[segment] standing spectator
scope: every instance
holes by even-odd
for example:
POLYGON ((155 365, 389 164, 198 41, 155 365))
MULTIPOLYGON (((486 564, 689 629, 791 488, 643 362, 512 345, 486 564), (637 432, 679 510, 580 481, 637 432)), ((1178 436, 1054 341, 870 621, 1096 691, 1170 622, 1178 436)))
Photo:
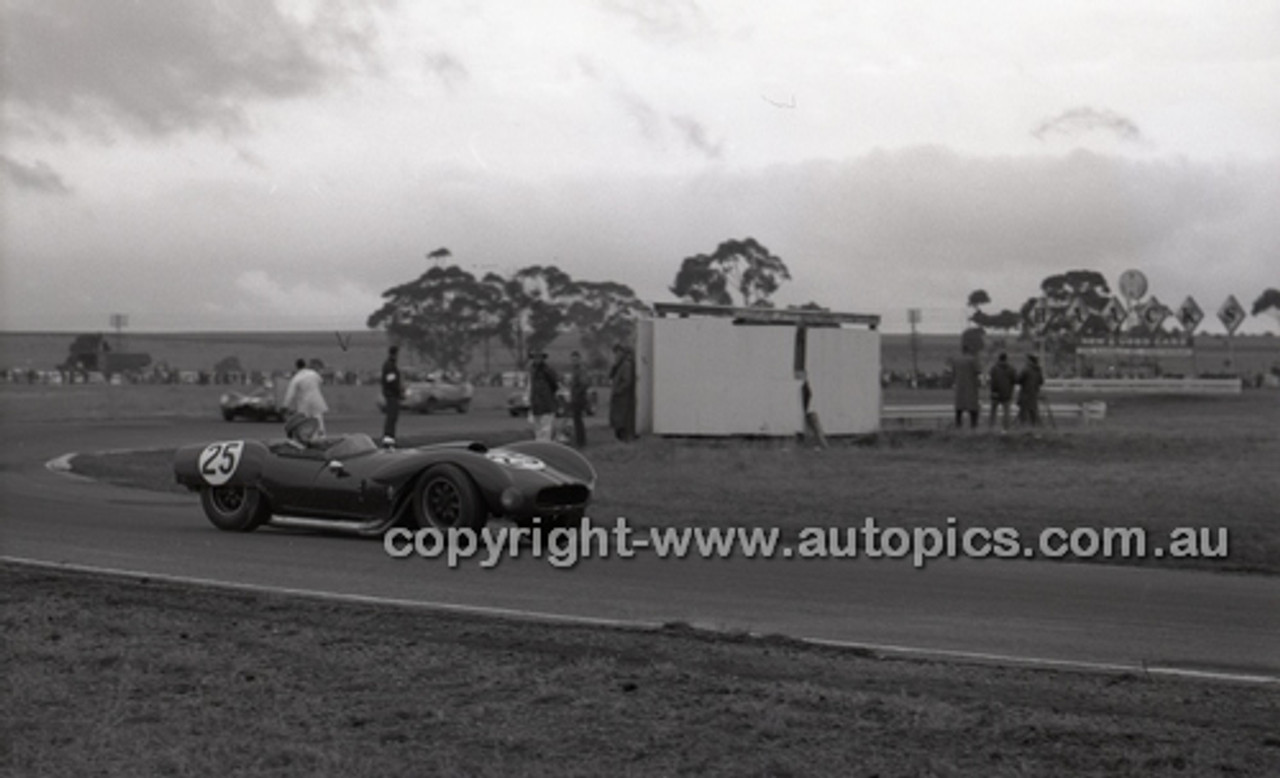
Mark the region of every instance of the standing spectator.
POLYGON ((961 356, 953 360, 955 412, 955 426, 960 429, 963 425, 963 416, 968 413, 971 428, 976 428, 979 415, 979 387, 981 371, 977 356, 966 346, 961 356))
POLYGON ((614 346, 615 361, 610 372, 611 384, 610 423, 618 440, 628 442, 635 438, 635 368, 634 359, 630 351, 624 344, 619 343, 614 346))
POLYGON ((321 391, 322 379, 318 372, 308 367, 304 359, 298 358, 295 363, 297 370, 290 380, 285 393, 284 404, 286 408, 317 421, 317 434, 323 438, 326 434, 323 416, 329 410, 321 391))
POLYGON ((989 425, 994 428, 998 411, 1001 411, 1001 430, 1005 431, 1009 430, 1011 419, 1011 406, 1018 378, 1017 373, 1013 367, 1009 364, 1007 354, 1002 352, 990 372, 990 385, 991 405, 989 425))
POLYGON ((1039 418, 1038 407, 1041 388, 1044 382, 1038 359, 1034 354, 1028 354, 1025 366, 1018 376, 1019 393, 1017 402, 1019 407, 1019 422, 1028 424, 1033 427, 1039 425, 1039 418))
POLYGON ((387 448, 395 447, 396 437, 396 430, 403 391, 401 376, 398 366, 398 346, 392 344, 388 349, 388 355, 381 368, 380 381, 384 404, 385 417, 383 430, 382 445, 387 448))
POLYGON ((559 376, 546 362, 546 353, 531 351, 529 355, 531 360, 529 383, 530 407, 530 419, 534 427, 535 439, 541 441, 550 441, 554 439, 554 426, 557 401, 557 391, 559 387, 559 376))
POLYGON ((589 401, 589 380, 585 366, 582 362, 581 355, 578 351, 573 351, 571 355, 570 396, 570 408, 573 420, 574 436, 573 440, 576 447, 581 448, 586 447, 586 433, 584 415, 587 409, 589 401))

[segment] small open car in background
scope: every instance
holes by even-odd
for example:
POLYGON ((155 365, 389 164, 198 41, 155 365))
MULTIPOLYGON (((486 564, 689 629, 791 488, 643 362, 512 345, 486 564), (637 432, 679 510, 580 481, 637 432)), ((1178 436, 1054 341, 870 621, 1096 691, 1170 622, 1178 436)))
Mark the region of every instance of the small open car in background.
MULTIPOLYGON (((452 378, 440 372, 436 372, 427 375, 423 381, 412 381, 405 385, 400 410, 429 414, 437 411, 453 409, 460 413, 468 412, 474 393, 474 386, 469 380, 452 378)), ((380 394, 377 400, 378 411, 383 411, 385 407, 385 400, 380 394)))
POLYGON ((245 393, 234 391, 225 392, 220 397, 220 408, 223 419, 232 421, 238 418, 244 418, 256 421, 273 421, 282 422, 286 414, 273 384, 265 384, 245 393))
MULTIPOLYGON (((508 411, 511 416, 516 417, 527 414, 530 409, 529 392, 527 388, 510 394, 507 400, 508 411)), ((562 417, 570 415, 569 405, 570 391, 568 387, 562 386, 557 390, 556 401, 556 415, 562 417)), ((587 405, 584 412, 586 416, 594 416, 597 408, 597 391, 594 387, 587 390, 587 405)))

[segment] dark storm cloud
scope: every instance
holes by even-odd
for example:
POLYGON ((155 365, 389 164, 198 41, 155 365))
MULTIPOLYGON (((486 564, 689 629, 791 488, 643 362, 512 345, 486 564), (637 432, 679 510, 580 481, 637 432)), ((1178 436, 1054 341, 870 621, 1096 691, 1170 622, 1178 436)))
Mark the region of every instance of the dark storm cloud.
POLYGON ((63 120, 108 139, 121 128, 137 134, 159 136, 214 126, 227 132, 245 127, 244 104, 254 100, 292 98, 325 90, 353 64, 371 65, 374 33, 365 7, 323 0, 306 21, 291 16, 273 4, 256 0, 229 0, 213 3, 196 0, 136 0, 132 2, 103 2, 99 0, 19 0, 6 14, 7 38, 3 87, 12 126, 51 135, 63 120))
POLYGON ((58 173, 45 162, 39 161, 29 164, 24 164, 0 154, 0 175, 8 184, 21 189, 52 194, 69 194, 71 190, 58 173))
POLYGON ((1133 142, 1142 142, 1143 136, 1137 125, 1129 119, 1113 111, 1107 110, 1100 110, 1084 106, 1069 109, 1054 117, 1044 120, 1031 131, 1032 136, 1042 141, 1051 139, 1056 136, 1072 138, 1095 131, 1102 131, 1108 133, 1121 140, 1133 142))

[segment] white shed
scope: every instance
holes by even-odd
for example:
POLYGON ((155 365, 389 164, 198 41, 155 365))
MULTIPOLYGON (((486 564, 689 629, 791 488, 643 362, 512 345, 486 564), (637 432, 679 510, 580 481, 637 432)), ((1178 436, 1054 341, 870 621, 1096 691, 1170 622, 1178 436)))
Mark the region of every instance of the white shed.
POLYGON ((866 314, 658 303, 655 318, 639 321, 636 348, 637 388, 637 431, 662 435, 736 435, 791 436, 805 431, 806 382, 808 386, 808 411, 816 412, 827 435, 862 434, 878 431, 880 421, 881 387, 879 316, 866 314))

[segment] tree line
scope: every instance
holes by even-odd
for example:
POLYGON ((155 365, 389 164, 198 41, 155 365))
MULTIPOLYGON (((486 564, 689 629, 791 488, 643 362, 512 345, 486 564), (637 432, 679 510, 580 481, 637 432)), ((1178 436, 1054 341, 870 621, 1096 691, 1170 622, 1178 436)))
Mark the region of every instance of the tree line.
MULTIPOLYGON (((439 261, 415 279, 383 291, 383 304, 367 318, 368 328, 383 329, 427 362, 441 369, 465 370, 478 346, 494 340, 508 351, 516 364, 522 364, 530 351, 542 351, 563 334, 574 331, 588 364, 604 365, 613 344, 630 340, 637 317, 651 313, 651 308, 637 297, 632 288, 619 282, 576 279, 555 265, 531 265, 506 274, 489 272, 480 277, 457 265, 445 263, 452 255, 446 247, 428 253, 427 258, 439 261)), ((712 253, 685 257, 669 290, 681 300, 718 305, 771 306, 771 296, 791 275, 784 262, 753 238, 723 241, 712 253)))
POLYGON ((575 279, 554 265, 530 265, 506 275, 489 272, 480 277, 456 265, 434 265, 415 279, 384 291, 382 306, 368 317, 367 327, 383 329, 430 364, 442 369, 465 370, 477 346, 491 339, 507 349, 517 364, 523 364, 528 351, 542 351, 564 332, 575 330, 588 360, 600 363, 612 343, 629 337, 634 319, 650 310, 626 284, 575 279))
MULTIPOLYGON (((435 368, 465 371, 479 345, 495 341, 509 352, 514 363, 522 366, 529 351, 543 351, 561 335, 574 331, 587 362, 598 367, 607 363, 610 346, 631 339, 636 319, 652 311, 629 286, 618 282, 576 279, 554 265, 531 265, 505 274, 489 272, 480 277, 449 261, 452 255, 446 247, 426 255, 436 263, 416 278, 382 292, 383 304, 367 318, 367 327, 384 330, 435 368)), ((1069 349, 1078 338, 1106 335, 1114 330, 1105 315, 1113 294, 1103 274, 1090 270, 1072 270, 1047 276, 1040 286, 1041 296, 1028 298, 1018 310, 1003 309, 993 314, 982 309, 992 301, 985 289, 969 294, 970 322, 980 328, 1039 335, 1069 349), (1081 307, 1074 323, 1056 312, 1037 333, 1032 325, 1036 309, 1046 299, 1058 313, 1076 300, 1081 307)), ((773 307, 772 297, 792 276, 785 262, 752 237, 722 241, 711 253, 684 257, 668 290, 679 300, 695 303, 742 307, 773 307)), ((1252 316, 1272 309, 1280 314, 1280 290, 1269 288, 1253 303, 1252 316)), ((1140 323, 1131 328, 1131 334, 1160 334, 1140 323)), ((798 309, 825 310, 811 301, 798 309)))
MULTIPOLYGON (((1041 295, 1027 298, 1017 311, 1005 309, 993 314, 982 309, 992 301, 985 289, 973 290, 966 301, 972 311, 967 319, 978 328, 1008 332, 1018 331, 1024 336, 1037 334, 1050 339, 1105 337, 1115 331, 1114 325, 1107 319, 1108 306, 1112 303, 1113 293, 1105 277, 1098 271, 1078 269, 1050 275, 1043 280, 1040 286, 1041 295), (1055 312, 1036 333, 1034 310, 1044 302, 1055 312), (1081 307, 1078 322, 1057 314, 1078 300, 1081 307)), ((1250 315, 1257 316, 1272 310, 1280 316, 1280 290, 1268 287, 1254 300, 1250 315)), ((1168 334, 1161 324, 1153 326, 1137 317, 1125 331, 1127 335, 1142 336, 1168 334)), ((1175 312, 1164 306, 1161 322, 1175 312)))

